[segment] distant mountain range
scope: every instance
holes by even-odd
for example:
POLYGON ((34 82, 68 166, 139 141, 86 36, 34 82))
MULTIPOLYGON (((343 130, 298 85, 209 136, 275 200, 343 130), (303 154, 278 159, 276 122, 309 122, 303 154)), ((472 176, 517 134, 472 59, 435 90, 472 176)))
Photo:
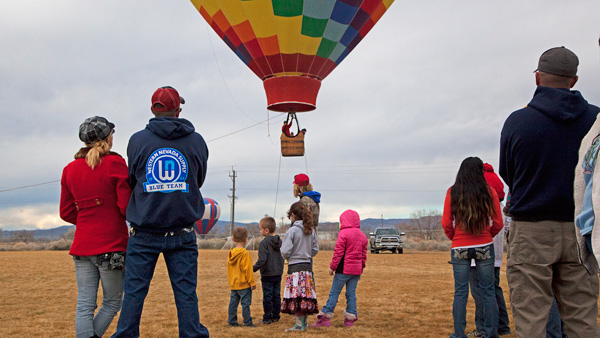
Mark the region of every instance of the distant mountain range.
MULTIPOLYGON (((46 229, 26 230, 28 231, 32 231, 34 239, 60 239, 60 236, 70 230, 76 227, 72 225, 61 226, 56 228, 46 229)), ((5 239, 13 237, 17 233, 24 230, 2 230, 2 238, 5 239)))
MULTIPOLYGON (((76 227, 72 225, 65 225, 56 228, 46 229, 26 230, 28 231, 32 231, 34 239, 47 239, 51 240, 55 239, 59 239, 61 235, 76 227)), ((379 219, 370 218, 361 220, 361 230, 369 230, 374 229, 380 226, 388 226, 392 227, 399 223, 408 223, 409 219, 379 219)), ((230 221, 221 221, 220 219, 214 227, 217 232, 223 232, 231 226, 230 221)), ((3 240, 4 239, 8 239, 12 237, 17 233, 24 230, 1 230, 3 240)), ((257 225, 257 222, 244 223, 240 222, 235 222, 235 226, 241 226, 245 227, 249 224, 257 225)), ((323 224, 331 224, 334 222, 323 222, 323 224)))

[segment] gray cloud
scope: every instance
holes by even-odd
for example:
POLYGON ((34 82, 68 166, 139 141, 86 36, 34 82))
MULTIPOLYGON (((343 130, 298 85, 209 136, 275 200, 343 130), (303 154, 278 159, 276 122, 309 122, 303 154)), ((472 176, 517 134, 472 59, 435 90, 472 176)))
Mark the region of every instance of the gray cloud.
MULTIPOLYGON (((364 217, 406 218, 413 209, 442 207, 445 190, 452 183, 461 160, 474 154, 497 167, 500 129, 507 115, 527 104, 534 91, 533 73, 540 53, 551 47, 563 44, 578 54, 580 61, 578 90, 592 103, 600 104, 599 20, 600 3, 588 1, 575 5, 562 1, 443 1, 395 2, 361 44, 323 82, 315 111, 298 115, 302 126, 308 128, 305 158, 282 158, 280 167, 279 144, 280 114, 270 113, 271 125, 263 124, 220 138, 267 119, 266 102, 262 84, 208 27, 192 5, 186 1, 125 1, 86 2, 65 0, 56 2, 36 1, 5 2, 0 5, 0 42, 6 48, 0 63, 0 98, 4 119, 0 126, 4 159, 0 168, 0 190, 58 180, 64 167, 80 145, 76 130, 87 116, 104 115, 116 124, 115 150, 124 155, 129 136, 147 124, 151 94, 156 87, 168 84, 178 88, 187 101, 182 116, 191 120, 208 142, 210 151, 209 172, 202 194, 216 199, 222 206, 221 219, 229 219, 230 168, 238 169, 236 221, 256 221, 266 213, 281 217, 294 200, 290 190, 293 174, 308 171, 316 190, 323 192, 322 219, 334 221, 344 209, 354 208, 364 217)), ((0 227, 55 227, 61 185, 54 183, 0 193, 0 227)))

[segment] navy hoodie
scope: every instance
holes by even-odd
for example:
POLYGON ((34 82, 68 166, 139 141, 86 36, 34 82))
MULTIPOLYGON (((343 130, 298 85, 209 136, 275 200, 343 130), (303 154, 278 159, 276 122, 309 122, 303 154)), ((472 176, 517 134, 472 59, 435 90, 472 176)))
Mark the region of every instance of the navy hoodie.
POLYGON ((127 150, 130 182, 133 192, 128 206, 126 218, 134 229, 152 232, 161 232, 176 231, 189 226, 201 218, 204 212, 204 202, 199 189, 203 184, 207 170, 208 150, 205 142, 201 135, 195 132, 194 126, 186 119, 171 117, 158 117, 151 119, 145 129, 136 133, 130 138, 127 150))
POLYGON ((582 138, 586 135, 595 120, 600 108, 589 104, 578 91, 538 86, 532 99, 528 106, 512 113, 506 120, 501 133, 500 158, 499 173, 510 189, 510 213, 515 220, 530 221, 548 220, 574 222, 574 209, 573 186, 575 170, 578 160, 578 152, 582 138))

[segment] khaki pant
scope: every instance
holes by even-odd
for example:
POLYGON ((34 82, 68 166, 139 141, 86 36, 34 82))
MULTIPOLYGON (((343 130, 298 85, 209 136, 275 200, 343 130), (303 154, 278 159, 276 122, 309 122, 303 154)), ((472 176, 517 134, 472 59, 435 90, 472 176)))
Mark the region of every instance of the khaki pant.
POLYGON ((600 337, 600 330, 597 323, 599 281, 597 275, 590 275, 580 263, 578 258, 574 223, 549 221, 531 222, 513 221, 510 228, 508 239, 507 277, 510 293, 510 299, 517 336, 521 338, 545 338, 546 323, 554 295, 557 300, 565 331, 569 338, 593 338, 600 337))

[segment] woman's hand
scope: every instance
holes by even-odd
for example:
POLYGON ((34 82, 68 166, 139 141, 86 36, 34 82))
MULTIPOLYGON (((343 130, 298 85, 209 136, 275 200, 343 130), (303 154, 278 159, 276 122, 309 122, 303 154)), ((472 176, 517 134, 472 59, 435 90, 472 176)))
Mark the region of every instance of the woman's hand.
POLYGON ((329 275, 333 276, 334 274, 334 269, 333 271, 330 267, 329 271, 329 275))

